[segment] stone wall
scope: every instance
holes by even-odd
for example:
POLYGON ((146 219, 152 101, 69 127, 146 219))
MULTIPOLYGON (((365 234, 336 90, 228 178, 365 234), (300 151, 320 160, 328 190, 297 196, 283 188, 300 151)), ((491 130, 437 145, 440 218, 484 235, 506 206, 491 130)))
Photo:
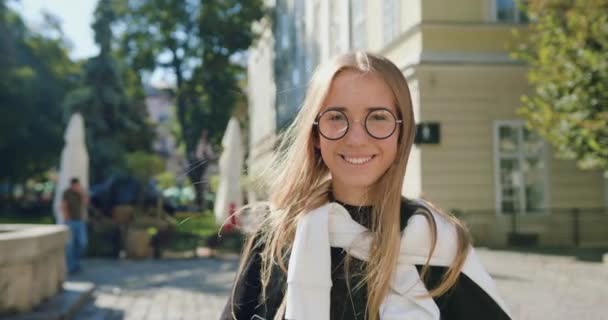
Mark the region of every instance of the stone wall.
POLYGON ((50 225, 0 224, 0 315, 15 312, 22 312, 30 310, 45 299, 55 295, 61 288, 66 275, 65 246, 69 234, 68 227, 61 225, 50 225))

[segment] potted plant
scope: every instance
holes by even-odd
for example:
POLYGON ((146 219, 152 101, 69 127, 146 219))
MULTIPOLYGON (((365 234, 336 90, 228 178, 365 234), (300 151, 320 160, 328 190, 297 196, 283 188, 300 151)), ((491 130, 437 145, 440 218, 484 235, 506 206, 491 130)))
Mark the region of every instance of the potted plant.
POLYGON ((134 209, 133 220, 128 226, 126 241, 127 256, 131 258, 144 258, 150 256, 151 252, 151 239, 158 231, 168 227, 168 222, 162 218, 162 197, 158 196, 156 205, 150 209, 146 207, 146 195, 150 193, 150 183, 153 178, 164 170, 165 165, 163 159, 154 154, 139 151, 127 154, 127 167, 131 175, 137 180, 139 185, 137 199, 134 209))

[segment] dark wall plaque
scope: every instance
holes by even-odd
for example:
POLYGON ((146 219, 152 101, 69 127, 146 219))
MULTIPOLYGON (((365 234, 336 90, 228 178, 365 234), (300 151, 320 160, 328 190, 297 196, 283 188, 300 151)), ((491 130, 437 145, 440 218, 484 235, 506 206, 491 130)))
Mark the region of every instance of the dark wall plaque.
POLYGON ((440 144, 440 124, 436 122, 421 122, 416 125, 416 131, 415 144, 440 144))

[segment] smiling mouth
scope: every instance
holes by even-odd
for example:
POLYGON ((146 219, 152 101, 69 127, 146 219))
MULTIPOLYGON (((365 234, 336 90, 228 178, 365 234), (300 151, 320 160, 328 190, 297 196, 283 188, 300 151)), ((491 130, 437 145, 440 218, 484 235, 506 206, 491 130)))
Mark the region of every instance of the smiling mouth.
POLYGON ((375 155, 363 157, 349 157, 340 154, 340 157, 347 162, 354 165, 362 165, 367 163, 377 156, 375 155))

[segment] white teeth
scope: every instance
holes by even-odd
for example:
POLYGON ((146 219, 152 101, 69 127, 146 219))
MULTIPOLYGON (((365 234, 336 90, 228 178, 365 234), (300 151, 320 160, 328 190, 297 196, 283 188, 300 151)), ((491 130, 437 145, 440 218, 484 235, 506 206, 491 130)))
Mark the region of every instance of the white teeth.
POLYGON ((344 156, 343 155, 343 159, 352 164, 356 164, 358 165, 366 163, 370 161, 373 157, 373 156, 368 157, 364 158, 348 158, 344 156))

